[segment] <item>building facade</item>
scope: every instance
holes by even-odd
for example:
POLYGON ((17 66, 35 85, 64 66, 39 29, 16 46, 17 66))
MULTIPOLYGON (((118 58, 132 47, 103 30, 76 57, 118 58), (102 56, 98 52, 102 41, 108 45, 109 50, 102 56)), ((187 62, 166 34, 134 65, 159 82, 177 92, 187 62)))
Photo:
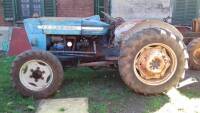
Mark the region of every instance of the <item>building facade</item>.
POLYGON ((22 22, 23 19, 37 16, 44 17, 42 16, 49 17, 56 17, 54 16, 61 17, 86 17, 91 16, 95 14, 99 14, 102 11, 108 12, 107 4, 109 0, 0 0, 0 25, 15 25, 13 24, 22 22))
POLYGON ((156 19, 162 19, 167 17, 171 18, 173 24, 190 25, 193 19, 199 16, 200 8, 200 0, 144 0, 0 0, 0 25, 14 25, 18 23, 22 22, 23 19, 32 17, 37 16, 45 16, 50 17, 54 16, 63 17, 85 17, 93 15, 98 14, 102 17, 101 11, 109 13, 115 17, 122 17, 127 20, 134 19, 147 19, 151 18, 156 19))
POLYGON ((200 0, 123 0, 123 3, 122 0, 112 0, 111 4, 112 6, 111 12, 113 16, 118 17, 123 17, 127 20, 134 19, 161 19, 169 17, 171 21, 173 24, 186 25, 191 25, 193 19, 199 17, 200 13, 200 0))

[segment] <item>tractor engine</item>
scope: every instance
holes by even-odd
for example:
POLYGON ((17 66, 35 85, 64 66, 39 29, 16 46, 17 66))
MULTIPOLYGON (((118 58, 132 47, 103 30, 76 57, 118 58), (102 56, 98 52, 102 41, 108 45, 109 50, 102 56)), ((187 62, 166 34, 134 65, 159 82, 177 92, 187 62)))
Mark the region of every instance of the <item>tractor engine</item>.
POLYGON ((91 41, 89 41, 87 37, 70 36, 69 36, 48 36, 47 41, 47 49, 50 51, 82 51, 89 50, 91 46, 89 45, 91 45, 91 41))

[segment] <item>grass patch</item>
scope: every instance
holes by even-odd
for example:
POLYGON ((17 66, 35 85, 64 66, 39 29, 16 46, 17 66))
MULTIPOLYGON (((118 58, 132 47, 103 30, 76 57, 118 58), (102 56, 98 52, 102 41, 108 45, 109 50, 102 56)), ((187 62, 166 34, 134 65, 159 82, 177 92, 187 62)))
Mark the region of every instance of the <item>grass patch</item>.
POLYGON ((97 103, 93 102, 89 104, 91 105, 89 111, 91 113, 109 113, 108 110, 108 105, 104 103, 97 103))
POLYGON ((65 108, 61 108, 60 107, 59 112, 65 112, 65 108))
POLYGON ((182 94, 191 99, 192 98, 200 98, 200 91, 199 90, 189 89, 180 89, 181 94, 182 94))
MULTIPOLYGON (((118 108, 123 107, 124 107, 124 104, 119 103, 124 100, 128 100, 127 97, 130 97, 132 93, 124 84, 122 86, 121 83, 122 83, 119 77, 117 72, 110 70, 102 70, 96 71, 92 70, 89 68, 83 68, 75 69, 77 68, 73 68, 71 69, 65 70, 65 80, 61 89, 53 98, 67 98, 84 97, 88 97, 89 99, 89 112, 92 113, 116 113, 113 111, 118 111, 118 108)), ((37 103, 33 98, 25 98, 20 95, 12 86, 10 74, 9 75, 11 64, 14 59, 13 57, 2 57, 4 58, 0 58, 0 96, 5 98, 0 98, 0 112, 3 113, 33 113, 36 111, 37 103)))
POLYGON ((148 98, 150 98, 147 102, 146 104, 144 113, 152 113, 159 109, 164 105, 169 102, 169 98, 167 96, 163 95, 158 95, 160 96, 153 96, 148 98))
POLYGON ((71 68, 73 69, 65 70, 65 81, 60 91, 55 96, 55 98, 62 98, 71 97, 71 98, 78 97, 88 97, 89 99, 89 112, 92 113, 116 113, 113 111, 117 111, 116 109, 123 107, 123 106, 119 101, 125 100, 126 98, 131 96, 132 92, 123 84, 124 85, 121 85, 121 81, 119 77, 117 72, 110 70, 100 70, 96 71, 92 70, 89 68, 78 68, 80 69, 71 68), (120 82, 117 84, 115 83, 120 82))
POLYGON ((0 92, 0 111, 2 113, 34 113, 36 108, 36 106, 35 101, 31 98, 24 98, 18 93, 15 90, 12 86, 9 71, 10 73, 11 62, 12 62, 14 58, 12 57, 3 57, 5 58, 0 58, 0 92))

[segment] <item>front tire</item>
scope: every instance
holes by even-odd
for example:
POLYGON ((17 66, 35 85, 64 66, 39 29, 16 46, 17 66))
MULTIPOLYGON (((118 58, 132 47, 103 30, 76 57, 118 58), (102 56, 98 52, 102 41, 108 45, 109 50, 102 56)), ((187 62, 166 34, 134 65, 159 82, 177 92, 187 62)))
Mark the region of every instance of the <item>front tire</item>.
POLYGON ((126 36, 128 37, 127 40, 123 41, 121 44, 120 56, 119 61, 119 68, 121 76, 123 80, 127 85, 129 87, 138 93, 141 93, 146 95, 151 94, 158 94, 166 91, 170 89, 171 87, 176 86, 181 78, 185 73, 185 64, 187 61, 184 54, 185 49, 183 42, 179 38, 167 31, 162 29, 155 28, 149 28, 136 33, 127 32, 126 36))
POLYGON ((28 51, 19 55, 13 63, 11 73, 14 87, 23 95, 26 96, 31 96, 35 98, 46 98, 50 96, 56 92, 58 90, 62 83, 63 79, 63 69, 61 64, 59 60, 52 54, 48 52, 44 51, 28 51))

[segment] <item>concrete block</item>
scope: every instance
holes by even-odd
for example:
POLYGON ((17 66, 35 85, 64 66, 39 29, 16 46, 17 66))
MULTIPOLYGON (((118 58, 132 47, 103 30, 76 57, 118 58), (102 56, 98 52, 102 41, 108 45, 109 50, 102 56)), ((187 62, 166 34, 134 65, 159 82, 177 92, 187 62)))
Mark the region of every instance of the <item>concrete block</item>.
POLYGON ((69 98, 67 99, 56 99, 42 100, 39 105, 38 109, 36 113, 88 113, 88 99, 86 98, 69 98))

